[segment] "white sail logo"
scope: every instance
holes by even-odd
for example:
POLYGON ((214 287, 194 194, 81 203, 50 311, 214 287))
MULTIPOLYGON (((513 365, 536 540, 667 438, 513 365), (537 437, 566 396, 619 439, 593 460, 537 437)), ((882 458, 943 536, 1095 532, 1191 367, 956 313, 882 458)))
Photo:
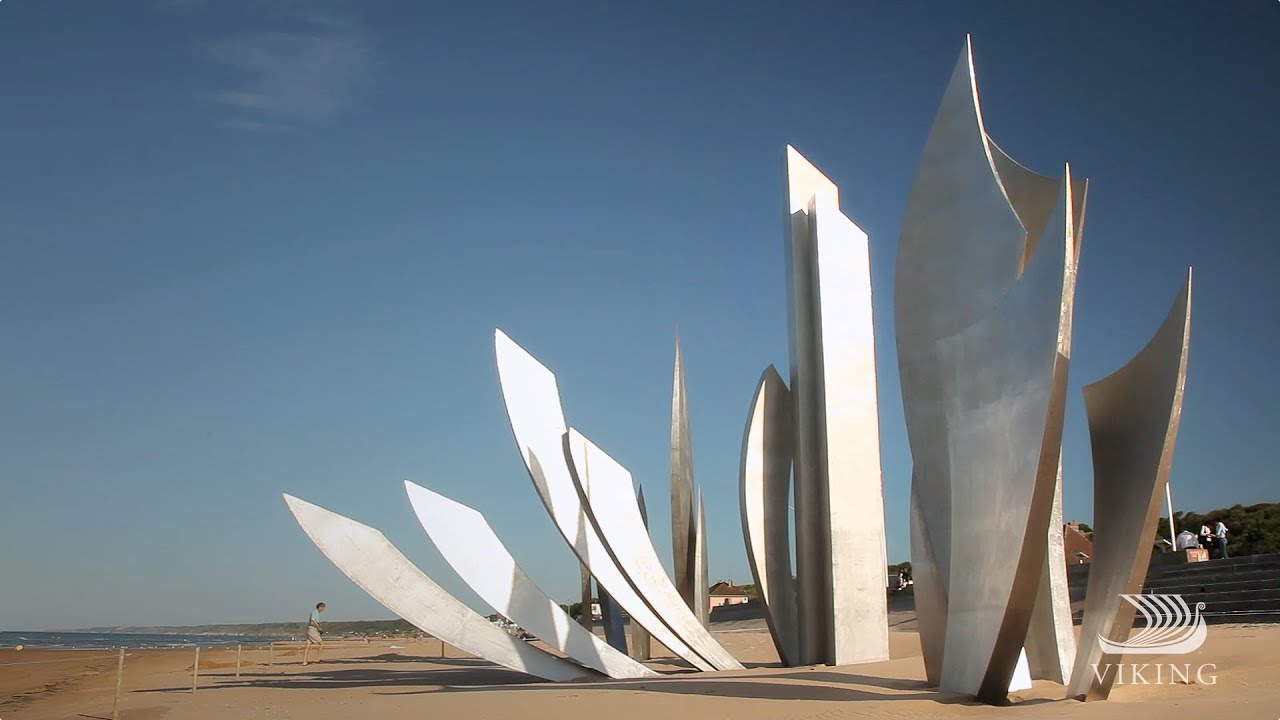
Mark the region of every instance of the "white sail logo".
POLYGON ((1125 642, 1115 642, 1099 635, 1099 641, 1104 651, 1113 654, 1185 654, 1196 650, 1203 644, 1208 634, 1204 619, 1200 614, 1206 604, 1198 601, 1193 611, 1179 594, 1122 594, 1121 597, 1133 605, 1146 621, 1146 627, 1125 642))

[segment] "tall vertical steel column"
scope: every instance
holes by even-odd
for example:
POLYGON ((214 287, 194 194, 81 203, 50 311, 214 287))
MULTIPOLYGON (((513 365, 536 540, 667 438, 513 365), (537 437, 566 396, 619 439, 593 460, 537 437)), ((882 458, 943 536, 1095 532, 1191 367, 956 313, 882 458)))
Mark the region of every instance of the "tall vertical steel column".
POLYGON ((672 544, 674 577, 676 588, 691 610, 697 611, 696 589, 698 568, 694 556, 694 483, 691 442, 684 368, 679 335, 677 330, 673 379, 671 429, 671 482, 670 487, 672 544))
MULTIPOLYGON (((651 659, 651 635, 638 623, 633 620, 630 624, 631 630, 631 657, 639 661, 647 661, 651 659)), ((642 488, 637 488, 637 503, 642 521, 648 530, 647 510, 642 488)))
POLYGON ((799 662, 839 664, 880 660, 888 657, 887 610, 884 577, 886 567, 873 320, 867 235, 839 210, 838 188, 791 146, 787 146, 786 167, 790 229, 787 258, 792 392, 796 434, 795 463, 798 647, 799 662))
POLYGON ((710 615, 708 572, 709 562, 705 513, 701 491, 698 491, 696 500, 694 558, 694 567, 696 572, 694 592, 694 613, 703 627, 709 627, 709 613, 710 615))

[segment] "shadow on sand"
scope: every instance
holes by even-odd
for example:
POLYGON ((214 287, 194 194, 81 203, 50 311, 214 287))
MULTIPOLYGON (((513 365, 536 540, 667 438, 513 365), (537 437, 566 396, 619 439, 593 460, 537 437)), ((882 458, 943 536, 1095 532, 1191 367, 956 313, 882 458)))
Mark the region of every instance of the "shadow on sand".
MULTIPOLYGON (((285 674, 265 672, 243 673, 238 680, 230 672, 203 676, 210 682, 198 692, 237 688, 323 689, 328 688, 386 688, 385 695, 443 694, 468 692, 551 691, 559 692, 594 689, 769 700, 803 700, 836 702, 867 701, 930 700, 940 704, 980 705, 970 697, 928 688, 923 681, 826 671, 779 668, 777 672, 728 677, 687 674, 647 680, 600 680, 549 684, 524 674, 470 658, 407 658, 393 654, 381 657, 383 662, 436 662, 460 667, 438 667, 431 669, 355 668, 316 669, 285 674)), ((136 690, 140 693, 190 693, 190 686, 136 690)), ((376 662, 376 657, 339 661, 344 664, 376 662)), ((1030 699, 1018 705, 1054 702, 1048 699, 1030 699)))

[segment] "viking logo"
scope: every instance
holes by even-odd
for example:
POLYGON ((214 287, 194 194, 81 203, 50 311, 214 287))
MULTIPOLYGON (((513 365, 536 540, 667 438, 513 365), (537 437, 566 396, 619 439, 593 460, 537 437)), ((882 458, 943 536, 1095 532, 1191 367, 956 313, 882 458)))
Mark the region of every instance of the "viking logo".
POLYGON ((1139 595, 1121 594, 1122 598, 1134 606, 1146 621, 1146 628, 1124 642, 1113 642, 1099 635, 1099 642, 1105 652, 1115 654, 1185 654, 1196 650, 1204 643, 1207 633, 1205 622, 1200 613, 1205 607, 1205 603, 1198 601, 1193 611, 1179 594, 1147 594, 1139 595))

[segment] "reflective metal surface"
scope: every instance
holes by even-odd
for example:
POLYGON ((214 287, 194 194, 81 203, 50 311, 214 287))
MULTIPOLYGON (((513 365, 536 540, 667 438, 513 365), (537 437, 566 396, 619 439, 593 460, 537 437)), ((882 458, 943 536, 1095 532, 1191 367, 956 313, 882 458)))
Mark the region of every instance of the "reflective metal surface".
MULTIPOLYGON (((630 653, 633 658, 640 661, 647 661, 651 659, 652 650, 651 645, 651 637, 646 629, 633 621, 630 625, 631 629, 631 648, 630 653)), ((637 489, 637 503, 641 518, 647 532, 648 526, 647 510, 642 487, 637 489)))
POLYGON ((941 386, 947 371, 933 346, 938 340, 971 324, 991 309, 1015 281, 1026 235, 994 173, 980 114, 968 40, 941 101, 907 204, 899 246, 895 277, 895 325, 904 413, 913 460, 911 529, 914 589, 927 679, 940 686, 947 629, 952 527, 950 443, 941 386))
POLYGON ((475 593, 494 610, 531 632, 543 642, 580 664, 614 678, 654 677, 656 673, 608 645, 577 623, 523 571, 482 514, 470 507, 406 480, 405 487, 416 516, 442 556, 475 593))
MULTIPOLYGON (((909 196, 901 234, 895 284, 895 315, 899 353, 928 352, 933 343, 977 323, 999 303, 1017 280, 1028 237, 995 172, 979 107, 970 46, 967 40, 941 102, 909 196)), ((921 482, 930 482, 929 476, 917 474, 921 482)))
POLYGON ((671 429, 671 520, 673 564, 675 585, 688 607, 697 611, 696 590, 700 582, 697 576, 698 567, 694 554, 694 483, 691 442, 684 368, 681 347, 677 330, 673 376, 671 429))
POLYGON ((418 628, 462 650, 499 665, 552 681, 564 681, 601 676, 596 672, 561 659, 528 643, 516 639, 452 596, 419 570, 377 530, 286 494, 284 498, 295 518, 309 537, 334 565, 381 604, 418 628))
POLYGON ((791 217, 789 295, 791 325, 792 385, 795 425, 797 600, 799 632, 798 655, 800 663, 846 664, 888 658, 887 608, 882 576, 886 567, 873 321, 867 235, 839 210, 838 189, 791 146, 787 151, 788 194, 791 217))
POLYGON ((922 501, 919 495, 922 486, 913 472, 910 500, 909 528, 910 532, 910 552, 917 625, 928 687, 940 686, 946 629, 947 611, 946 589, 949 578, 936 550, 949 548, 950 505, 949 497, 929 503, 922 501), (931 524, 924 519, 925 507, 931 507, 940 517, 931 524))
POLYGON ((589 502, 586 507, 590 520, 603 539, 605 546, 639 595, 679 638, 717 670, 742 669, 741 664, 718 643, 680 596, 667 574, 649 538, 637 505, 632 477, 628 470, 573 428, 565 436, 564 456, 574 482, 589 502))
MULTIPOLYGON (((1062 468, 1059 456, 1053 509, 1048 530, 1047 552, 1026 642, 1026 647, 1031 677, 1065 684, 1074 662, 1076 644, 1072 621, 1063 549, 1062 522, 1062 468)), ((1038 247, 1060 192, 1061 179, 1039 174, 1021 165, 1001 149, 988 135, 986 139, 997 174, 1012 207, 1027 232, 1027 238, 1019 268, 1021 273, 1038 247)), ((1073 303, 1076 272, 1083 232, 1088 180, 1072 178, 1072 256, 1066 276, 1065 304, 1073 303)), ((1067 325, 1059 335, 1059 352, 1069 360, 1071 352, 1070 314, 1068 312, 1067 325)))
POLYGON ((812 199, 820 193, 838 201, 838 188, 793 148, 788 145, 785 165, 790 219, 790 229, 787 264, 789 321, 790 381, 796 437, 793 466, 795 510, 796 582, 799 664, 826 663, 829 645, 830 594, 829 589, 830 551, 825 542, 826 519, 823 480, 818 464, 821 458, 818 434, 813 430, 821 425, 818 378, 820 374, 813 289, 816 274, 809 211, 812 199))
POLYGON ((580 573, 580 613, 578 621, 581 626, 590 631, 593 626, 593 615, 591 608, 594 598, 592 583, 592 577, 588 568, 579 561, 580 573))
POLYGON ((623 612, 604 587, 597 584, 597 592, 598 602, 601 609, 601 622, 607 644, 621 653, 628 653, 627 640, 623 622, 623 612))
POLYGON ((498 329, 495 333, 495 348, 502 392, 513 434, 535 488, 560 532, 595 578, 636 622, 640 623, 660 642, 676 655, 701 670, 715 670, 715 666, 688 647, 645 602, 616 563, 599 534, 598 528, 588 520, 582 501, 565 459, 564 436, 567 431, 554 374, 498 329))
POLYGON ((1024 642, 1045 566, 1058 463, 1073 304, 1078 208, 1084 209, 1068 171, 1056 182, 1026 170, 989 142, 981 117, 970 49, 967 40, 936 116, 908 202, 896 270, 895 311, 904 408, 914 463, 912 502, 913 572, 927 676, 946 690, 971 694, 986 702, 1001 702, 1006 695, 1024 642))
POLYGON ((1074 662, 1076 646, 1066 569, 1064 547, 1062 501, 1062 466, 1059 458, 1053 505, 1048 531, 1047 550, 1026 641, 1026 651, 1032 678, 1048 680, 1065 685, 1070 676, 1074 662))
POLYGON ((694 566, 698 583, 694 589, 694 613, 701 625, 705 628, 709 628, 709 588, 708 575, 709 559, 707 541, 707 529, 702 494, 700 489, 697 494, 694 553, 694 566))
POLYGON ((786 667, 798 665, 796 601, 791 559, 790 532, 790 476, 794 435, 791 394, 773 366, 769 366, 762 375, 755 392, 744 435, 740 474, 740 502, 744 537, 748 560, 763 612, 780 659, 786 667))
POLYGON ((822 472, 826 482, 826 544, 830 553, 831 641, 826 662, 837 665, 884 660, 889 658, 887 600, 883 589, 886 559, 870 261, 867 235, 840 211, 833 199, 816 194, 810 213, 814 231, 816 283, 814 300, 817 305, 822 399, 822 472))
POLYGON ((1121 643, 1129 638, 1136 607, 1122 600, 1120 595, 1140 593, 1149 567, 1152 545, 1176 445, 1186 379, 1191 313, 1191 273, 1189 269, 1185 283, 1156 334, 1130 362, 1109 376, 1084 388, 1094 462, 1094 550, 1075 666, 1067 692, 1068 697, 1106 699, 1115 680, 1114 666, 1124 658, 1104 651, 1100 639, 1121 643))
POLYGON ((1003 700, 1025 638, 1045 556, 1065 400, 1066 360, 1058 351, 1070 238, 1070 186, 1064 182, 1063 193, 1040 248, 1016 286, 990 314, 967 329, 937 342, 938 359, 954 372, 943 379, 945 415, 951 459, 951 564, 948 585, 948 619, 941 688, 973 694, 989 703, 1003 700))

